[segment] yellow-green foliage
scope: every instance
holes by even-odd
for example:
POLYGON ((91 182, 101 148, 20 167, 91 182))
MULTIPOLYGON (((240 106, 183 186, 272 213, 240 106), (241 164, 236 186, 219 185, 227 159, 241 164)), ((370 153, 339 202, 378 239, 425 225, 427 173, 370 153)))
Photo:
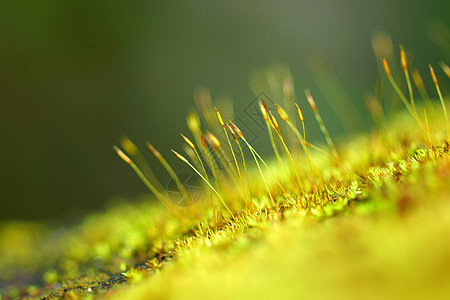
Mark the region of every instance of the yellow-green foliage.
MULTIPOLYGON (((292 298, 394 298, 443 298, 450 293, 450 242, 448 238, 450 225, 450 164, 446 127, 448 122, 442 113, 442 106, 428 107, 426 117, 415 113, 422 109, 420 104, 404 98, 409 113, 400 113, 371 133, 353 137, 335 144, 331 139, 322 119, 320 125, 327 139, 328 151, 311 144, 304 137, 305 129, 296 131, 292 116, 278 107, 279 120, 261 104, 276 157, 264 161, 252 146, 248 145, 251 157, 241 157, 240 146, 248 142, 232 121, 224 122, 218 112, 216 129, 230 133, 225 146, 214 140, 214 133, 208 132, 204 137, 197 116, 190 114, 190 123, 195 143, 184 137, 192 151, 178 157, 189 164, 204 181, 204 188, 195 204, 187 208, 175 207, 135 146, 127 139, 121 140, 125 151, 115 150, 136 172, 160 202, 144 199, 137 204, 122 203, 104 212, 88 216, 80 225, 56 232, 42 224, 24 223, 5 224, 0 227, 0 295, 15 298, 23 297, 76 298, 110 297, 120 299, 176 298, 185 299, 211 298, 215 299, 254 298, 269 299, 292 298), (221 173, 214 173, 214 180, 207 175, 205 166, 212 166, 212 159, 205 159, 213 153, 233 157, 232 163, 221 173), (297 141, 298 149, 294 149, 284 141, 288 130, 297 141), (279 126, 283 120, 290 126, 279 126)), ((180 186, 180 181, 160 153, 148 143, 150 149, 180 186)), ((314 112, 318 114, 317 107, 311 101, 314 112)))
POLYGON ((134 288, 127 288, 117 293, 116 299, 134 298, 221 299, 290 299, 295 298, 316 299, 443 299, 449 296, 450 264, 450 242, 448 238, 450 222, 450 162, 447 156, 439 161, 425 161, 406 178, 401 178, 400 183, 388 177, 385 183, 372 191, 369 199, 355 203, 345 216, 339 216, 319 221, 298 210, 286 212, 284 221, 267 220, 258 222, 256 226, 244 233, 216 234, 207 239, 203 239, 195 246, 181 254, 176 262, 168 266, 159 276, 152 276, 134 288), (370 209, 366 206, 378 206, 370 209))

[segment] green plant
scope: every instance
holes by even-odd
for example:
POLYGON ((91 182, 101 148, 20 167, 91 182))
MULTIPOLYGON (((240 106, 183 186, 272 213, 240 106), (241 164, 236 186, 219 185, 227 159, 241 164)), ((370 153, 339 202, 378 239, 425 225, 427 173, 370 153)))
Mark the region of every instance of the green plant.
MULTIPOLYGON (((223 120, 221 113, 211 103, 188 114, 187 121, 192 137, 183 136, 186 156, 172 149, 175 156, 188 165, 202 182, 201 195, 188 207, 180 207, 171 199, 135 144, 125 136, 119 141, 123 150, 115 146, 114 150, 131 167, 162 205, 146 200, 136 205, 125 203, 104 213, 91 216, 78 226, 58 236, 57 240, 35 235, 33 226, 19 226, 0 230, 0 270, 19 269, 30 274, 37 274, 45 280, 47 285, 38 289, 34 283, 22 290, 15 286, 0 293, 14 297, 25 295, 56 297, 93 297, 142 298, 171 296, 175 298, 232 298, 236 297, 285 298, 301 292, 305 297, 346 296, 361 297, 371 292, 383 299, 382 289, 373 289, 373 282, 378 282, 396 296, 439 295, 446 292, 444 282, 450 278, 447 270, 449 243, 443 238, 450 223, 449 186, 450 178, 449 145, 447 128, 446 103, 434 70, 429 67, 440 104, 436 105, 429 99, 418 71, 412 71, 411 77, 426 105, 414 98, 405 52, 401 47, 400 58, 409 98, 405 96, 401 86, 392 74, 386 59, 382 59, 388 79, 407 110, 386 121, 384 109, 375 95, 367 102, 377 127, 372 133, 334 143, 309 91, 295 102, 292 80, 284 78, 287 102, 270 111, 264 98, 258 103, 275 158, 263 158, 232 119, 223 120), (308 102, 324 136, 325 146, 309 142, 303 113, 296 102, 308 102), (17 240, 23 253, 5 241, 17 240), (259 283, 258 288, 252 288, 249 280, 259 283), (427 274, 426 279, 414 274, 427 274), (224 141, 218 138, 223 131, 224 141), (33 256, 26 250, 33 249, 33 256), (421 295, 420 284, 425 292, 421 295)), ((159 151, 148 142, 147 147, 173 179, 182 197, 192 198, 192 194, 159 151)), ((444 73, 448 76, 448 66, 441 62, 444 73)), ((14 274, 5 272, 4 276, 14 279, 14 274)))

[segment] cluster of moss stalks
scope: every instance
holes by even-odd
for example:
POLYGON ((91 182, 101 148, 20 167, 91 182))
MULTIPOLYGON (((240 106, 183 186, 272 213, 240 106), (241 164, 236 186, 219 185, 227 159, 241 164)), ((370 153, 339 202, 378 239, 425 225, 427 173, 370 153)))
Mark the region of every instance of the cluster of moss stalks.
POLYGON ((450 170, 448 130, 445 101, 433 69, 432 74, 438 94, 438 105, 428 102, 426 107, 415 103, 403 50, 401 58, 410 97, 406 98, 391 73, 387 61, 383 60, 387 75, 407 111, 397 114, 388 121, 384 121, 379 102, 370 102, 369 109, 379 125, 372 133, 353 137, 341 143, 333 143, 310 93, 306 91, 306 97, 325 136, 326 146, 318 147, 307 141, 302 111, 294 106, 292 85, 285 83, 287 110, 277 105, 272 112, 262 100, 260 106, 274 152, 274 158, 263 160, 231 119, 226 123, 219 111, 202 104, 200 108, 207 130, 203 132, 199 116, 194 113, 189 114, 188 121, 194 141, 183 135, 186 156, 174 151, 175 155, 191 167, 203 189, 195 197, 152 145, 148 144, 149 149, 171 175, 179 190, 175 199, 165 192, 134 144, 125 137, 121 142, 123 151, 116 147, 116 151, 136 172, 153 194, 136 204, 122 203, 102 213, 90 215, 79 225, 56 232, 40 224, 19 222, 0 226, 0 299, 31 298, 53 299, 114 298, 120 299, 187 298, 337 298, 444 298, 450 294, 450 170), (187 201, 192 205, 180 205, 180 201, 187 201), (223 132, 222 142, 217 136, 223 132))

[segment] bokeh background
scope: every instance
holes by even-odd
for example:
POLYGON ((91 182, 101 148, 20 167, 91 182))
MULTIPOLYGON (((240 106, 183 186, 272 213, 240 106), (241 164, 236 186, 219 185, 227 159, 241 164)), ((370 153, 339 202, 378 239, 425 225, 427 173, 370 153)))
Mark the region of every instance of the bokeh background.
MULTIPOLYGON (((420 70, 425 70, 428 62, 435 63, 445 58, 437 44, 440 37, 432 33, 449 26, 450 1, 390 0, 369 1, 353 0, 252 1, 71 1, 48 0, 44 1, 0 1, 0 163, 0 219, 45 220, 62 220, 100 209, 115 198, 133 201, 147 191, 129 167, 118 158, 111 148, 124 133, 144 149, 144 141, 149 140, 182 171, 184 167, 172 157, 168 149, 180 147, 179 133, 188 131, 185 122, 185 111, 194 106, 193 91, 199 86, 208 86, 214 99, 227 97, 233 100, 235 113, 244 108, 255 96, 248 83, 253 71, 278 63, 288 65, 294 79, 297 103, 304 101, 303 90, 310 87, 333 135, 345 134, 345 130, 320 92, 310 64, 319 57, 330 66, 345 88, 364 124, 357 130, 367 130, 371 124, 364 107, 364 97, 375 90, 379 71, 370 40, 376 31, 390 34, 394 45, 403 44, 420 70)), ((156 169, 163 183, 169 177, 156 165, 156 169)), ((310 135, 313 140, 319 129, 310 128, 310 135)))

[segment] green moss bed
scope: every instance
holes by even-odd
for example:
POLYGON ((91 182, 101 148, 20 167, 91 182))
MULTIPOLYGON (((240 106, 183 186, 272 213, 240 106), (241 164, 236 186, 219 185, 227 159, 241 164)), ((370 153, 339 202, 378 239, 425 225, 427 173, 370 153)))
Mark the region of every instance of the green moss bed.
MULTIPOLYGON (((175 215, 150 195, 132 204, 123 202, 103 212, 89 215, 79 224, 67 229, 56 231, 41 223, 11 222, 0 225, 0 299, 34 298, 49 299, 237 299, 323 299, 448 299, 450 295, 450 146, 445 137, 445 125, 439 105, 428 113, 432 147, 427 144, 423 133, 409 114, 401 113, 372 133, 350 137, 336 145, 343 164, 337 164, 318 152, 311 151, 312 158, 323 179, 321 184, 305 184, 306 193, 298 197, 286 197, 272 180, 268 182, 277 206, 271 204, 255 166, 248 167, 252 182, 252 210, 234 208, 234 219, 224 211, 216 225, 210 211, 184 212, 182 217, 175 215)), ((268 164, 283 185, 288 186, 289 178, 283 176, 277 161, 268 159, 268 164)), ((299 167, 301 180, 311 182, 307 167, 299 167)), ((307 165, 306 158, 300 155, 294 159, 299 166, 307 165)), ((209 191, 205 187, 204 202, 209 201, 209 191)))

